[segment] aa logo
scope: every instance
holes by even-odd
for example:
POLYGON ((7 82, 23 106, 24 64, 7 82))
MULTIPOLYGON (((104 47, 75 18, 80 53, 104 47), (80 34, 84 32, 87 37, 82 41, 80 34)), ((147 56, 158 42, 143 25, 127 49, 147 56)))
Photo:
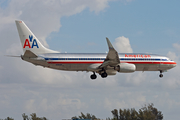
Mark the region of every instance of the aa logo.
POLYGON ((36 47, 39 48, 38 44, 37 43, 36 39, 35 38, 34 40, 32 35, 30 36, 29 34, 29 39, 26 39, 24 44, 23 48, 29 47, 30 48, 36 47), (32 46, 29 44, 32 43, 32 46))

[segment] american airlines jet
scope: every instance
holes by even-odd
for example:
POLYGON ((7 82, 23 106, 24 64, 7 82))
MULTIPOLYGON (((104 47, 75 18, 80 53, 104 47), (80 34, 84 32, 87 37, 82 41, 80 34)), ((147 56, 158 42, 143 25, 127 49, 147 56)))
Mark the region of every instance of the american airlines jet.
POLYGON ((91 71, 93 74, 89 77, 92 79, 96 79, 97 77, 96 73, 98 73, 102 78, 106 78, 109 75, 115 75, 117 72, 122 73, 131 73, 137 71, 160 71, 160 73, 159 77, 163 77, 163 76, 162 72, 166 71, 176 66, 176 62, 173 61, 166 57, 158 55, 153 54, 131 53, 117 53, 117 52, 112 45, 108 38, 106 38, 109 50, 108 53, 61 53, 45 48, 31 31, 22 20, 15 20, 16 24, 19 35, 23 49, 25 55, 21 55, 22 60, 32 63, 32 64, 50 68, 55 69, 69 71, 91 71))

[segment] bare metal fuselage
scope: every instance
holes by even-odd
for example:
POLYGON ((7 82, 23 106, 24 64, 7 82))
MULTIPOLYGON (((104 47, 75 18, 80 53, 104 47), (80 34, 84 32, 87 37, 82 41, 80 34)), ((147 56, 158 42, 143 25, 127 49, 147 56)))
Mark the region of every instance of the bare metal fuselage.
MULTIPOLYGON (((23 60, 33 63, 33 64, 54 69, 70 71, 90 71, 86 68, 92 64, 99 64, 99 65, 103 63, 107 55, 106 53, 91 53, 87 54, 77 53, 47 53, 45 54, 39 55, 38 58, 30 58, 22 57, 23 60)), ((135 65, 136 67, 136 71, 165 71, 172 68, 176 66, 176 63, 168 58, 166 57, 161 56, 152 54, 137 54, 129 53, 123 54, 125 53, 119 53, 119 58, 121 63, 130 63, 135 65), (151 56, 149 57, 145 57, 149 55, 151 56)), ((114 71, 114 69, 110 67, 108 69, 112 71, 114 71)))
POLYGON ((89 77, 92 79, 96 79, 97 77, 95 73, 99 73, 103 79, 104 78, 105 78, 109 75, 114 75, 118 72, 127 73, 131 73, 135 71, 160 71, 160 73, 159 77, 163 78, 163 76, 162 72, 172 68, 176 66, 176 62, 169 60, 169 58, 157 55, 151 54, 140 54, 128 53, 122 54, 124 53, 118 54, 117 52, 114 48, 109 39, 107 37, 106 39, 108 47, 109 50, 107 54, 106 53, 102 54, 98 53, 90 54, 92 53, 86 54, 82 54, 84 53, 79 54, 67 53, 60 53, 57 51, 51 50, 43 46, 36 36, 35 36, 22 20, 15 20, 20 39, 24 53, 25 54, 20 57, 24 60, 34 64, 34 65, 38 65, 54 69, 70 71, 90 71, 94 73, 89 77))

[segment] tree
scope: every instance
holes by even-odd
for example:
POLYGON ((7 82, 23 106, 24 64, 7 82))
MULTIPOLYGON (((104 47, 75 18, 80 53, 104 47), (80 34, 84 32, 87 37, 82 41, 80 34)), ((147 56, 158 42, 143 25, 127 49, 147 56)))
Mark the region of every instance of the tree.
POLYGON ((0 119, 1 120, 15 120, 12 118, 8 117, 4 119, 0 119))
POLYGON ((38 117, 37 117, 36 113, 34 113, 30 114, 31 117, 29 119, 28 115, 27 115, 24 113, 22 114, 23 120, 49 120, 45 117, 40 117, 42 118, 38 117))
POLYGON ((15 120, 12 118, 8 117, 6 118, 4 119, 6 120, 15 120))
POLYGON ((119 117, 118 114, 118 110, 116 109, 112 110, 111 112, 113 116, 113 119, 111 120, 161 120, 163 119, 163 115, 160 110, 159 112, 157 109, 158 108, 152 107, 155 106, 152 103, 147 105, 146 104, 140 109, 139 109, 138 113, 134 108, 128 109, 123 109, 125 110, 119 109, 119 117))
POLYGON ((36 113, 31 113, 33 114, 30 114, 32 120, 39 120, 39 119, 36 115, 36 113))
POLYGON ((114 118, 118 120, 118 110, 116 109, 112 110, 111 113, 112 113, 114 118))
POLYGON ((139 108, 139 118, 142 120, 153 120, 151 119, 156 120, 162 120, 163 119, 163 115, 162 112, 157 110, 157 108, 153 107, 155 105, 152 103, 150 104, 148 104, 148 107, 145 103, 144 108, 143 106, 140 110, 139 108))
POLYGON ((88 119, 97 120, 101 120, 98 118, 95 117, 97 116, 87 113, 86 115, 81 112, 81 116, 77 117, 75 116, 71 118, 74 119, 88 119))
POLYGON ((23 120, 29 120, 31 119, 27 117, 29 116, 25 114, 25 113, 22 114, 23 120))
POLYGON ((30 114, 32 120, 47 120, 47 118, 45 117, 39 118, 41 117, 37 117, 36 113, 31 113, 33 114, 30 114))
POLYGON ((131 119, 134 120, 138 120, 138 113, 133 107, 131 110, 131 119))

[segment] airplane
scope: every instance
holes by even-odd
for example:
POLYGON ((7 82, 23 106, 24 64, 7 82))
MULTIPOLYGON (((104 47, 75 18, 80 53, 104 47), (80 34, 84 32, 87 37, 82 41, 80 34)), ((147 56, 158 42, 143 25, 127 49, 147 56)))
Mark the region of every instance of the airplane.
POLYGON ((156 55, 156 54, 134 53, 119 53, 116 51, 111 43, 107 37, 106 39, 109 49, 108 53, 61 53, 57 51, 51 50, 43 46, 41 43, 26 25, 22 20, 15 20, 20 39, 24 53, 25 54, 21 55, 22 60, 32 63, 32 64, 41 66, 53 69, 69 71, 85 71, 94 73, 89 77, 93 80, 97 78, 97 77, 96 73, 100 75, 102 78, 106 78, 109 75, 116 75, 117 72, 122 73, 131 73, 137 71, 158 71, 160 72, 159 77, 162 78, 163 74, 162 73, 176 66, 176 62, 175 62, 164 56, 156 55))

